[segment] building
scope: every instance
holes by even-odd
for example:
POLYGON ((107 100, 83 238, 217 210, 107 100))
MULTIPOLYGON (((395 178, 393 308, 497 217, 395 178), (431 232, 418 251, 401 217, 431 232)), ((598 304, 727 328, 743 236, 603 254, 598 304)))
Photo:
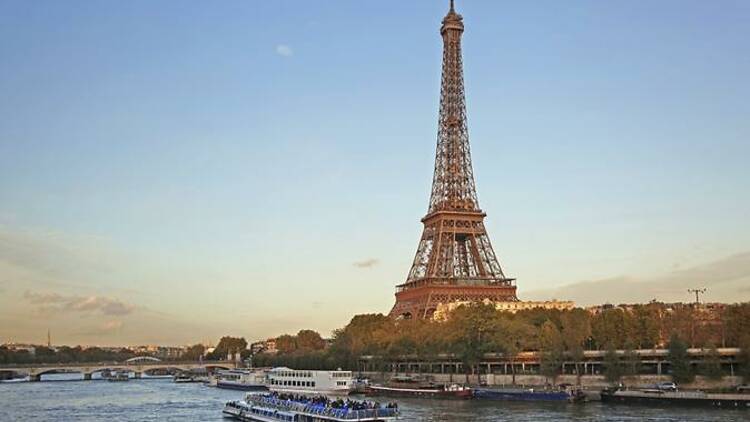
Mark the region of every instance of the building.
POLYGON ((133 346, 128 349, 138 355, 145 355, 155 357, 164 360, 177 360, 181 358, 186 351, 186 347, 159 346, 154 345, 144 345, 140 346, 133 346))
POLYGON ((30 344, 26 344, 9 342, 4 344, 0 345, 0 347, 3 347, 9 350, 14 352, 25 351, 31 355, 35 355, 38 346, 30 344))
POLYGON ((257 342, 252 343, 250 346, 250 350, 252 354, 263 353, 274 354, 278 353, 278 349, 276 347, 276 338, 269 338, 269 339, 257 342))
MULTIPOLYGON (((557 310, 563 311, 567 310, 571 310, 575 308, 574 302, 570 301, 560 301, 556 300, 548 301, 520 301, 498 302, 494 302, 487 300, 481 301, 485 304, 493 304, 497 310, 505 312, 514 313, 524 310, 536 309, 557 310)), ((462 302, 456 302, 442 303, 438 304, 432 318, 438 321, 446 321, 449 317, 449 313, 460 306, 471 303, 464 301, 462 302)))

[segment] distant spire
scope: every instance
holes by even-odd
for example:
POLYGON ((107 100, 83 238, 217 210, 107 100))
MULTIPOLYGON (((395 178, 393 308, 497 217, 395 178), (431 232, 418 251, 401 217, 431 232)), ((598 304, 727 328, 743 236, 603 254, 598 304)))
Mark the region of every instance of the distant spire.
POLYGON ((455 12, 454 5, 454 0, 450 0, 450 12, 455 12))

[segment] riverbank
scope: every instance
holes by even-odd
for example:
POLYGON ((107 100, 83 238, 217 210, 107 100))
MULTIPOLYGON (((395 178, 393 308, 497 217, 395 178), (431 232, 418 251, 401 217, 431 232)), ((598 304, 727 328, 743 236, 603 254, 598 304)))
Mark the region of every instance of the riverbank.
MULTIPOLYGON (((695 381, 688 384, 681 384, 680 388, 690 390, 707 390, 730 389, 742 384, 742 377, 726 376, 719 380, 711 380, 702 376, 696 376, 695 381)), ((556 384, 563 384, 580 385, 584 390, 598 391, 612 385, 602 375, 586 375, 578 377, 574 375, 559 375, 555 381, 556 384)), ((513 385, 513 376, 501 374, 482 374, 478 375, 469 375, 468 384, 474 385, 503 386, 513 385)), ((669 375, 640 375, 623 377, 621 381, 624 385, 635 388, 642 388, 659 383, 673 381, 669 375)), ((551 383, 550 379, 540 375, 515 375, 515 382, 516 386, 542 387, 551 383)), ((467 378, 465 374, 423 374, 438 383, 467 383, 467 378)), ((376 382, 383 382, 397 375, 415 375, 415 373, 371 372, 363 372, 362 375, 376 382)))

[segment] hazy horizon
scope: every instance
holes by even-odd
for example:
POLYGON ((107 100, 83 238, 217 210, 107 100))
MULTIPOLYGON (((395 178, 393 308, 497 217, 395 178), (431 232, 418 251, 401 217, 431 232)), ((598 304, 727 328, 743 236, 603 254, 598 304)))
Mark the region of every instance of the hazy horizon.
MULTIPOLYGON (((226 2, 219 4, 136 1, 117 3, 0 0, 0 205, 0 341, 45 343, 48 328, 55 344, 119 345, 216 343, 222 335, 244 336, 249 342, 309 328, 328 336, 357 313, 389 312, 396 284, 404 282, 416 249, 429 196, 435 148, 442 44, 438 31, 449 1, 226 2)), ((686 288, 707 287, 706 302, 750 301, 750 168, 750 107, 749 2, 738 0, 712 4, 696 0, 612 4, 590 0, 571 3, 458 0, 456 6, 466 25, 463 49, 470 140, 480 206, 488 214, 486 226, 505 273, 517 279, 519 299, 573 299, 579 304, 691 300, 686 288)))

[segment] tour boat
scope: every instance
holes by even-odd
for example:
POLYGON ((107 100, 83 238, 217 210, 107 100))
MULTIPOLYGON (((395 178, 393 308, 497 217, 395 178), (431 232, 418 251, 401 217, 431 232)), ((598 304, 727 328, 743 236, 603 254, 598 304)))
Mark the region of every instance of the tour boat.
POLYGON ((284 367, 280 367, 269 370, 268 374, 268 386, 271 391, 280 393, 303 394, 318 394, 330 396, 337 396, 348 395, 352 390, 354 386, 354 380, 351 371, 347 371, 335 370, 331 371, 319 370, 296 370, 284 367))
POLYGON ((439 398, 471 399, 473 393, 471 388, 457 384, 444 385, 425 380, 418 377, 406 376, 392 377, 389 382, 384 385, 369 385, 368 394, 377 395, 407 397, 439 398))
POLYGON ((517 401, 553 401, 576 402, 583 401, 585 397, 584 393, 579 389, 562 388, 558 390, 526 388, 478 388, 474 390, 474 397, 478 399, 517 401))
POLYGON ((671 391, 658 388, 638 389, 633 390, 618 388, 614 389, 606 389, 601 392, 601 398, 602 402, 612 403, 657 405, 659 406, 668 405, 725 408, 730 409, 750 409, 750 394, 744 393, 708 393, 701 391, 671 391))
POLYGON ((129 381, 129 376, 128 372, 124 371, 115 371, 110 374, 110 375, 106 377, 107 380, 111 382, 116 382, 129 381))
POLYGON ((355 401, 339 399, 333 400, 322 396, 310 397, 298 395, 287 395, 273 392, 271 393, 249 393, 245 399, 240 401, 233 401, 226 403, 222 413, 226 417, 244 421, 267 422, 324 422, 328 421, 339 422, 349 421, 380 422, 390 421, 396 419, 399 413, 397 405, 391 404, 384 406, 371 402, 355 401))
POLYGON ((266 370, 256 369, 254 370, 240 369, 219 371, 215 377, 215 383, 216 387, 224 389, 229 389, 245 391, 268 391, 266 370))
POLYGON ((173 378, 173 382, 178 383, 189 383, 200 382, 193 376, 188 374, 182 373, 178 373, 180 374, 176 374, 173 378))

